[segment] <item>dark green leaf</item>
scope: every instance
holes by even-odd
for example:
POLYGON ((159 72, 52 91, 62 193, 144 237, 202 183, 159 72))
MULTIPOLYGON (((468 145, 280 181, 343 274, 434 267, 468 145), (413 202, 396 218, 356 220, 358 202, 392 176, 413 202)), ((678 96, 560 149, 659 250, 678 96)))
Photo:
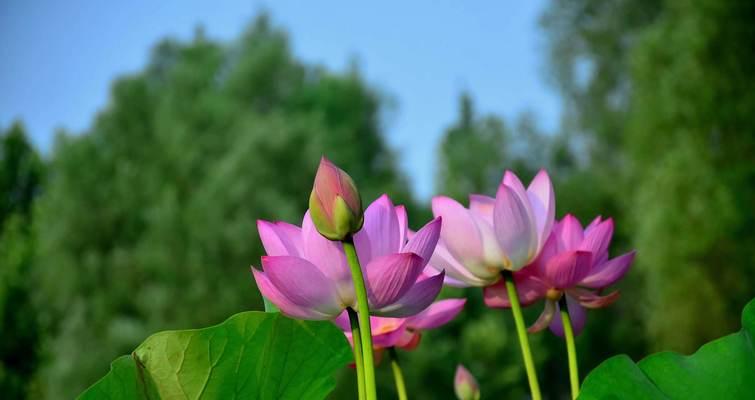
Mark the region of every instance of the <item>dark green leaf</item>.
POLYGON ((630 399, 634 400, 651 399, 741 399, 750 398, 755 391, 755 323, 755 299, 745 307, 742 318, 742 330, 704 345, 694 354, 686 356, 670 352, 665 352, 652 355, 635 364, 626 356, 622 355, 608 359, 589 374, 584 383, 580 399, 630 399))
POLYGON ((141 393, 142 387, 139 382, 136 365, 131 356, 125 355, 118 358, 112 363, 110 372, 103 378, 81 395, 79 399, 106 399, 119 400, 135 399, 147 397, 141 393))
POLYGON ((331 323, 292 320, 278 313, 245 312, 233 316, 219 325, 204 329, 162 332, 151 336, 134 351, 133 355, 120 357, 112 365, 109 373, 80 396, 80 399, 234 399, 322 399, 336 386, 332 375, 351 360, 350 348, 341 331, 331 323))

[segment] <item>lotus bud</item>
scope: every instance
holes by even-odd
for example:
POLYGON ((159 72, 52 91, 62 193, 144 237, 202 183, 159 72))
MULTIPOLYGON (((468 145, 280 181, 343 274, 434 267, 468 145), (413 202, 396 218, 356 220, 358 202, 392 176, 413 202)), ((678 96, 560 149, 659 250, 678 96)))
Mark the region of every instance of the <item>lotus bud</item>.
POLYGON ((326 158, 322 156, 316 175, 309 201, 310 215, 316 228, 320 234, 331 240, 342 240, 359 231, 364 223, 362 204, 359 193, 351 177, 345 172, 336 166, 326 158))
POLYGON ((459 400, 480 400, 480 392, 478 384, 476 380, 464 366, 458 364, 455 376, 454 385, 455 394, 459 400))

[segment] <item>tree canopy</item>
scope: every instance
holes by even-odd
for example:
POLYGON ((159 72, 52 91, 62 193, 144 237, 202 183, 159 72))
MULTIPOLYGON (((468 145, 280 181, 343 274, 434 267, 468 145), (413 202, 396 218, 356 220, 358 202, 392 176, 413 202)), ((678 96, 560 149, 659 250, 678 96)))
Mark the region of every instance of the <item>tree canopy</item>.
POLYGON ((350 171, 362 188, 365 202, 386 191, 399 203, 410 202, 408 186, 382 136, 380 114, 383 100, 377 91, 366 84, 356 70, 337 74, 299 61, 291 54, 286 35, 262 15, 232 44, 209 40, 200 29, 189 43, 167 38, 156 46, 144 71, 118 79, 112 86, 110 102, 86 131, 77 135, 65 134, 58 136, 50 162, 52 172, 35 221, 38 233, 39 302, 45 304, 45 317, 53 333, 49 341, 51 361, 43 372, 48 393, 70 398, 103 374, 113 356, 127 352, 152 332, 168 328, 185 328, 218 323, 235 312, 262 307, 249 269, 262 255, 256 229, 257 218, 280 219, 299 224, 319 157, 324 154, 350 171))

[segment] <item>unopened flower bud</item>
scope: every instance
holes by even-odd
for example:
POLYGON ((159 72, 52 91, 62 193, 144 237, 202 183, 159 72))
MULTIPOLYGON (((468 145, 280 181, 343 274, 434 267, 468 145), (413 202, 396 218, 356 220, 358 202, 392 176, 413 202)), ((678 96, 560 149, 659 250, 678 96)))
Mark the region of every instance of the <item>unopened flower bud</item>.
POLYGON ((318 168, 309 201, 310 216, 319 233, 331 240, 342 240, 359 231, 364 223, 362 204, 359 193, 351 177, 323 156, 318 168))
POLYGON ((459 400, 480 400, 480 392, 478 384, 476 380, 464 366, 458 364, 455 376, 454 385, 455 394, 459 400))

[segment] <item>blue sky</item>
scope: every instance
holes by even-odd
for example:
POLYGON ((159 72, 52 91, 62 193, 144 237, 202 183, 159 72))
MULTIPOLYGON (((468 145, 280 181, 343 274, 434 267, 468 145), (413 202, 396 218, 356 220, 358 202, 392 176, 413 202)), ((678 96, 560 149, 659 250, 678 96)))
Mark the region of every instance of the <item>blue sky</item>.
POLYGON ((56 128, 80 131, 88 127, 97 111, 106 106, 110 82, 117 76, 143 68, 152 45, 167 35, 190 39, 197 24, 202 24, 210 37, 227 40, 234 39, 259 10, 269 10, 274 22, 289 31, 295 53, 304 60, 342 71, 355 58, 370 83, 393 97, 398 107, 384 123, 389 144, 399 153, 401 164, 414 185, 415 193, 424 199, 434 193, 433 182, 438 141, 444 129, 456 118, 458 93, 467 90, 474 96, 479 110, 513 118, 525 109, 534 112, 544 129, 556 128, 561 106, 556 94, 544 83, 545 47, 536 22, 545 5, 545 0, 515 2, 493 1, 468 2, 452 1, 382 1, 369 4, 341 1, 180 1, 176 0, 115 2, 87 0, 72 2, 4 0, 0 6, 0 127, 20 118, 26 125, 36 144, 48 153, 56 128))

